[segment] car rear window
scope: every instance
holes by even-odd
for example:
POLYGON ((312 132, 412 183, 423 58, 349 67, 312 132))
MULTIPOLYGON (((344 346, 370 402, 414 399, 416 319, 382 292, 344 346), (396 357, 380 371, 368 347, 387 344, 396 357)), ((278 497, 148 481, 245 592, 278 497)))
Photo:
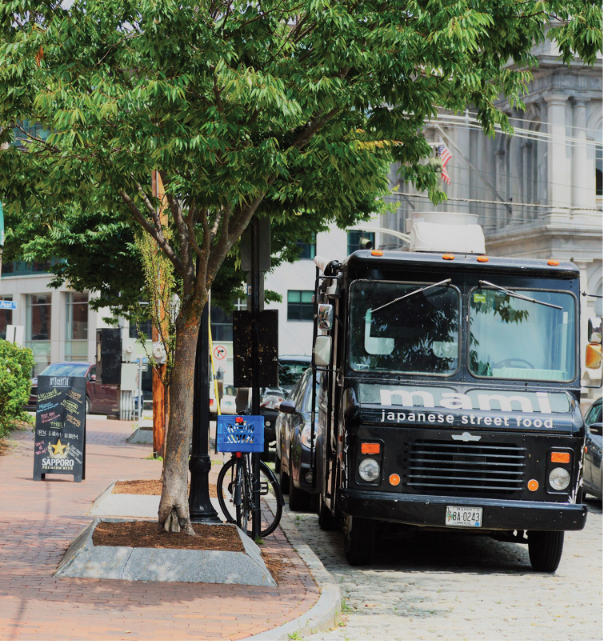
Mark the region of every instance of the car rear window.
POLYGON ((45 376, 47 375, 52 376, 67 376, 72 377, 85 376, 89 366, 86 364, 52 364, 39 374, 45 376))

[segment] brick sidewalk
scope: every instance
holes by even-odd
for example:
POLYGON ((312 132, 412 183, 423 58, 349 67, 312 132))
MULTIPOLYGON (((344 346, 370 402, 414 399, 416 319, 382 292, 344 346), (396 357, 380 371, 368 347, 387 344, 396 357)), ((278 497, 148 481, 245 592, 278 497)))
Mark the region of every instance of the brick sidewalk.
POLYGON ((76 484, 67 476, 49 476, 49 481, 33 482, 33 435, 32 431, 12 433, 18 444, 8 455, 0 457, 1 537, 0 572, 0 640, 216 640, 241 639, 277 627, 307 612, 317 601, 319 592, 307 568, 279 529, 266 539, 266 552, 273 553, 289 564, 277 588, 208 584, 138 582, 114 580, 59 579, 51 577, 70 542, 90 520, 87 514, 94 500, 115 479, 159 479, 161 463, 144 459, 151 454, 151 446, 127 444, 125 440, 133 430, 131 422, 88 419, 87 480, 76 484))

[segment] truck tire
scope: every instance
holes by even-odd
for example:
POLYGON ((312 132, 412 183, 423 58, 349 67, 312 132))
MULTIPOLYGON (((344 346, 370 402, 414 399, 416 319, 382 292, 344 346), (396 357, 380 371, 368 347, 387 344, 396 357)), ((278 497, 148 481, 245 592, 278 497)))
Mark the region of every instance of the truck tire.
POLYGON ((528 531, 528 547, 530 560, 532 567, 535 571, 552 573, 556 571, 560 562, 563 550, 564 536, 564 531, 528 531))
POLYGON ((318 497, 318 524, 322 531, 329 531, 338 529, 340 525, 338 520, 334 518, 330 510, 325 503, 321 492, 318 497))
POLYGON ((348 516, 345 516, 344 528, 345 544, 345 553, 348 563, 353 566, 366 565, 372 561, 375 539, 376 524, 374 520, 348 516))

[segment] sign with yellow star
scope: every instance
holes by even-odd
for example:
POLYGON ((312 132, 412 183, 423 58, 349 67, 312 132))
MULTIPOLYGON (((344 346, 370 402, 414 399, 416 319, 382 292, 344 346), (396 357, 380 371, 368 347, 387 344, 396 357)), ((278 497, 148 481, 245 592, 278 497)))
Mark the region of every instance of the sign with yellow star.
POLYGON ((49 452, 51 449, 54 457, 62 458, 66 457, 69 451, 69 444, 62 444, 60 438, 55 445, 49 445, 49 452))
POLYGON ((67 374, 45 375, 38 375, 38 381, 34 446, 34 463, 33 480, 44 480, 48 474, 73 475, 74 481, 81 482, 85 477, 86 425, 86 390, 87 382, 85 376, 71 376, 67 374))

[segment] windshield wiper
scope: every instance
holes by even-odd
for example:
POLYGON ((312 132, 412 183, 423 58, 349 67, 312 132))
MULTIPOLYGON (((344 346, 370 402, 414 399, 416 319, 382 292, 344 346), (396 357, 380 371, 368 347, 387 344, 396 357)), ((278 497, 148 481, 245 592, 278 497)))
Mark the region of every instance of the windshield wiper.
POLYGON ((373 314, 378 311, 388 306, 401 300, 409 297, 432 288, 442 285, 446 285, 450 283, 451 279, 450 278, 437 283, 436 283, 414 290, 383 305, 377 308, 372 310, 373 314))
POLYGON ((513 291, 491 283, 487 281, 481 280, 479 282, 480 286, 485 285, 494 288, 503 292, 510 296, 524 300, 530 302, 537 303, 541 305, 554 308, 559 310, 563 310, 562 306, 559 306, 541 301, 536 299, 524 296, 513 291))

